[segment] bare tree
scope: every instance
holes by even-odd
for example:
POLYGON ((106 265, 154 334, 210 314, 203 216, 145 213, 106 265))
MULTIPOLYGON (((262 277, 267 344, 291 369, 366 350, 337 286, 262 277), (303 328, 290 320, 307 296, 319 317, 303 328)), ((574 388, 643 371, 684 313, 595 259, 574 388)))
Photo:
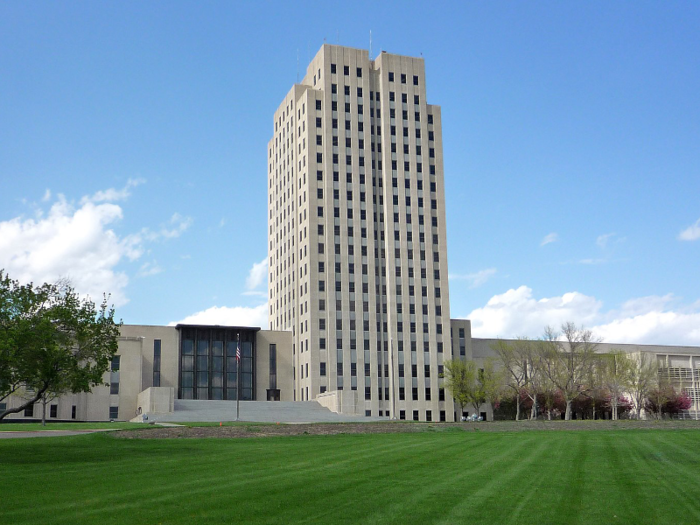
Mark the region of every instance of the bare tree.
POLYGON ((640 418, 642 407, 643 409, 652 390, 658 387, 658 365, 654 356, 646 352, 638 352, 640 353, 629 355, 630 365, 628 384, 628 389, 634 405, 637 419, 640 418))
POLYGON ((577 327, 572 321, 562 324, 561 340, 559 340, 560 334, 555 332, 549 327, 545 328, 545 333, 542 339, 542 357, 540 361, 543 372, 560 392, 566 405, 565 420, 571 420, 571 402, 587 390, 587 381, 590 377, 591 368, 595 363, 595 350, 600 340, 593 336, 592 331, 577 327))
POLYGON ((529 396, 532 397, 527 389, 527 387, 531 385, 535 371, 532 366, 533 342, 524 337, 520 337, 513 341, 498 340, 491 347, 497 355, 502 366, 503 374, 503 381, 506 388, 511 389, 514 393, 516 401, 516 421, 520 419, 521 406, 521 402, 520 398, 523 391, 527 391, 529 396))
POLYGON ((620 350, 614 350, 609 353, 601 355, 599 361, 600 376, 602 380, 603 385, 607 390, 610 395, 610 403, 612 411, 612 420, 618 420, 618 408, 620 404, 620 400, 624 393, 629 390, 632 361, 626 353, 620 350))

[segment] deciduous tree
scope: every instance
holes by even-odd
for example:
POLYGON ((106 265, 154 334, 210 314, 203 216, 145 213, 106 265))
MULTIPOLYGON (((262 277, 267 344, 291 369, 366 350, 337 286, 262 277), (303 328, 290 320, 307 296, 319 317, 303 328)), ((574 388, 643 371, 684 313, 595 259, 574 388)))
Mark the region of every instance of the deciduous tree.
POLYGON ((0 412, 0 420, 12 413, 18 413, 47 395, 59 395, 65 393, 89 392, 92 387, 103 383, 103 377, 116 350, 120 324, 114 321, 114 309, 108 306, 106 296, 99 307, 89 299, 83 299, 66 283, 40 285, 36 287, 32 284, 23 285, 0 271, 0 401, 14 394, 23 394, 24 402, 17 406, 0 412))

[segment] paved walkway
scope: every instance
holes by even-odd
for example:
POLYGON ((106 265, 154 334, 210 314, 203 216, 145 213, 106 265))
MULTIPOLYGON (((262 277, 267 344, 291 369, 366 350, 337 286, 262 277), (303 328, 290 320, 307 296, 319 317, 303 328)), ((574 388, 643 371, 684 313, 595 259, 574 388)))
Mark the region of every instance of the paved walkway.
POLYGON ((95 432, 114 431, 110 429, 87 429, 85 430, 49 430, 27 431, 4 431, 0 430, 0 439, 25 438, 48 437, 70 436, 94 433, 95 432))

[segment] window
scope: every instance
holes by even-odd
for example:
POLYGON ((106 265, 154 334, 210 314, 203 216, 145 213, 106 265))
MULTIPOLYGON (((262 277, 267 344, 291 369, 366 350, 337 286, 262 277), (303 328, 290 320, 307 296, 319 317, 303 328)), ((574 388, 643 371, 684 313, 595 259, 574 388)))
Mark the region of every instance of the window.
POLYGON ((110 387, 110 394, 114 394, 115 395, 119 394, 119 382, 111 382, 110 387))
POLYGON ((77 407, 76 405, 72 405, 71 413, 71 417, 72 419, 76 419, 77 417, 77 407))
POLYGON ((321 100, 316 100, 315 102, 316 110, 321 110, 321 100))
POLYGON ((406 74, 401 74, 401 82, 402 84, 406 84, 406 80, 407 78, 406 74))
POLYGON ((161 360, 161 339, 154 339, 154 347, 153 370, 153 387, 160 387, 161 360))
POLYGON ((334 74, 338 71, 336 71, 337 68, 336 64, 333 64, 332 62, 331 67, 331 73, 334 74))
POLYGON ((319 282, 319 291, 321 292, 325 291, 325 281, 321 280, 319 282))
POLYGON ((316 126, 317 128, 321 128, 322 126, 322 121, 321 117, 317 117, 316 120, 316 126))
POLYGON ((110 420, 114 420, 118 419, 118 406, 116 407, 109 407, 109 418, 110 420))
POLYGON ((33 417, 34 413, 34 406, 33 404, 25 408, 24 413, 24 417, 33 417))
POLYGON ((320 362, 320 376, 326 376, 326 362, 320 362))
POLYGON ((111 367, 111 371, 114 372, 118 372, 120 369, 120 355, 116 355, 112 357, 111 367))
POLYGON ((413 77, 413 84, 414 86, 418 86, 418 77, 419 76, 415 75, 413 77))
POLYGON ((58 405, 53 404, 51 405, 50 406, 50 415, 49 417, 53 418, 57 418, 58 416, 58 405))
POLYGON ((360 68, 358 68, 356 69, 357 77, 361 78, 362 76, 362 69, 360 68))
POLYGON ((389 72, 388 77, 389 81, 392 82, 394 81, 394 72, 389 72))
POLYGON ((345 65, 347 66, 344 66, 344 75, 349 75, 349 66, 345 65))

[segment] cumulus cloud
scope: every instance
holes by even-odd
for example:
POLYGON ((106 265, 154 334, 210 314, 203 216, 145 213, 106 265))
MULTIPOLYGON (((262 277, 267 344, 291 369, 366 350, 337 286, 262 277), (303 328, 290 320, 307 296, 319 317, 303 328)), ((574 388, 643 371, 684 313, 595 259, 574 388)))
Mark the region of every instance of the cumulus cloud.
POLYGON ((181 320, 169 323, 170 326, 181 324, 200 324, 228 326, 252 326, 266 328, 268 320, 268 304, 267 303, 254 307, 219 307, 215 306, 188 316, 181 320))
POLYGON ((115 204, 86 202, 77 209, 63 197, 59 196, 58 201, 53 204, 46 215, 35 219, 18 217, 0 223, 0 266, 11 276, 23 282, 53 282, 62 277, 68 278, 78 292, 90 295, 96 301, 106 292, 111 293, 111 299, 116 306, 127 302, 124 290, 129 280, 124 272, 118 271, 114 268, 125 257, 136 256, 138 249, 130 239, 120 238, 110 227, 122 218, 122 209, 115 204))
POLYGON ((601 307, 601 303, 593 298, 577 292, 567 293, 558 297, 535 299, 531 288, 524 286, 520 287, 492 297, 484 307, 473 310, 467 317, 472 323, 472 334, 477 337, 515 337, 521 335, 535 337, 541 334, 545 326, 558 326, 565 321, 574 320, 578 323, 589 325, 595 320, 601 307))
POLYGON ((486 282, 497 273, 496 268, 488 268, 475 273, 467 274, 449 274, 449 280, 456 281, 460 280, 469 282, 469 288, 475 288, 482 285, 486 282))
POLYGON ((559 240, 559 237, 557 233, 553 232, 545 236, 542 240, 540 244, 540 246, 544 246, 550 243, 551 243, 555 242, 559 240))
POLYGON ((696 222, 678 234, 678 240, 689 241, 694 241, 700 239, 700 218, 696 222))
MULTIPOLYGON (((159 231, 154 234, 146 229, 136 233, 120 235, 114 229, 123 217, 123 208, 114 202, 127 199, 131 189, 144 182, 139 179, 129 181, 122 189, 109 189, 81 198, 77 204, 68 200, 62 194, 58 194, 52 203, 35 208, 33 217, 21 216, 0 222, 0 265, 11 277, 23 282, 54 282, 61 278, 67 278, 80 294, 88 295, 94 300, 100 300, 104 292, 112 295, 110 299, 117 307, 127 303, 126 288, 130 280, 125 271, 118 269, 121 263, 137 261, 145 252, 148 240, 174 237, 173 231, 181 233, 189 226, 190 219, 176 215, 159 231)), ((138 271, 139 276, 153 275, 163 270, 153 261, 142 265, 138 271)), ((41 201, 50 201, 52 197, 50 190, 46 191, 41 201)))
POLYGON ((249 272, 246 282, 246 287, 248 291, 253 291, 266 281, 267 276, 268 262, 267 257, 261 261, 253 264, 253 265, 249 272))
POLYGON ((571 321, 589 328, 606 342, 611 343, 662 344, 700 345, 700 302, 682 307, 672 295, 635 298, 624 303, 620 309, 604 311, 602 302, 593 297, 575 291, 559 296, 538 299, 534 297, 532 289, 526 286, 522 286, 491 298, 484 307, 475 309, 466 317, 472 321, 472 334, 476 337, 503 337, 508 338, 520 336, 538 337, 546 326, 557 328, 564 322, 571 321))

